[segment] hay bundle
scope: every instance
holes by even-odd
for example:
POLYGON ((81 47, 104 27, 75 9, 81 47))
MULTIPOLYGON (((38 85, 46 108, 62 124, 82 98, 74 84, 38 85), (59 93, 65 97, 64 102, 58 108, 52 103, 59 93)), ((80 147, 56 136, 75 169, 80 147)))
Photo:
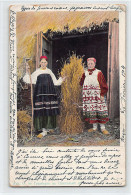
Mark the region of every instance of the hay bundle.
POLYGON ((30 115, 28 115, 26 111, 22 110, 23 111, 18 111, 17 114, 17 136, 18 140, 20 140, 24 142, 25 141, 29 139, 30 135, 31 123, 31 119, 30 115))
POLYGON ((81 76, 83 72, 84 71, 82 62, 82 58, 78 58, 74 53, 70 58, 69 63, 65 63, 63 69, 62 67, 61 75, 67 76, 67 77, 66 81, 62 84, 61 91, 62 95, 61 104, 61 109, 60 122, 60 126, 59 124, 62 133, 73 135, 80 133, 83 131, 83 124, 81 118, 80 110, 77 105, 80 105, 81 103, 81 87, 79 83, 80 81, 81 76))

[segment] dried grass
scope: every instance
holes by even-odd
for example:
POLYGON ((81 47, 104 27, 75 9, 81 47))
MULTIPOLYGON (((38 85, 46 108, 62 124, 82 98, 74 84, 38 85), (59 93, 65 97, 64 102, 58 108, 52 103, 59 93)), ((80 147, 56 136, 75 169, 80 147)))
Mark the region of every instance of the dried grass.
POLYGON ((81 76, 83 72, 84 71, 82 62, 82 58, 78 58, 74 53, 70 58, 70 63, 65 63, 63 68, 62 69, 61 74, 62 76, 66 76, 67 78, 65 82, 63 82, 61 89, 62 96, 61 103, 61 114, 59 120, 59 125, 62 133, 64 133, 70 135, 74 135, 80 133, 82 133, 83 129, 83 123, 82 123, 80 110, 77 105, 80 105, 81 103, 81 88, 79 83, 80 81, 81 76))
POLYGON ((24 141, 28 139, 29 139, 30 135, 31 123, 31 116, 27 114, 27 112, 23 110, 24 111, 18 111, 17 114, 17 136, 18 140, 20 140, 24 141))

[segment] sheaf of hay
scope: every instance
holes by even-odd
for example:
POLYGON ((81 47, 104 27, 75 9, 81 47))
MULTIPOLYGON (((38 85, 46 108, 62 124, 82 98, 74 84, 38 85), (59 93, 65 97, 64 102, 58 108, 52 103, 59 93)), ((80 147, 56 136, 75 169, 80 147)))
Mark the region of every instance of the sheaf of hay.
POLYGON ((67 77, 65 81, 66 82, 63 82, 61 89, 62 96, 61 101, 61 114, 59 118, 59 120, 61 132, 69 135, 73 135, 84 132, 83 131, 83 124, 81 118, 80 108, 77 106, 80 105, 82 103, 81 100, 81 96, 82 96, 81 92, 80 79, 84 70, 83 68, 82 59, 73 54, 70 58, 69 61, 69 63, 65 63, 63 68, 62 69, 61 73, 62 77, 63 75, 67 77))
POLYGON ((17 136, 18 140, 22 140, 23 141, 28 140, 30 136, 31 122, 31 116, 27 114, 27 112, 23 110, 22 111, 18 111, 17 114, 17 136))

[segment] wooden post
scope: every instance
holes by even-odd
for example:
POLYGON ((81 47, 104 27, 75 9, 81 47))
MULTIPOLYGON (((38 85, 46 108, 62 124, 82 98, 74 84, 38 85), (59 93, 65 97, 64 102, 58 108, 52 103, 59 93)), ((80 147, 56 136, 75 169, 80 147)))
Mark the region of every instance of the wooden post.
MULTIPOLYGON (((31 140, 32 138, 32 132, 34 128, 33 123, 34 118, 33 105, 33 89, 31 75, 30 68, 28 68, 28 71, 30 79, 31 91, 31 100, 32 112, 32 116, 31 114, 32 119, 31 126, 31 140)), ((25 58, 25 62, 27 65, 27 61, 31 60, 27 58, 25 58)))
POLYGON ((36 69, 39 68, 40 58, 40 57, 42 54, 42 36, 43 36, 41 31, 39 32, 37 32, 37 38, 36 51, 36 69))
POLYGON ((113 119, 119 117, 119 23, 113 22, 109 22, 109 27, 108 44, 108 87, 109 85, 108 99, 109 117, 109 118, 113 119))

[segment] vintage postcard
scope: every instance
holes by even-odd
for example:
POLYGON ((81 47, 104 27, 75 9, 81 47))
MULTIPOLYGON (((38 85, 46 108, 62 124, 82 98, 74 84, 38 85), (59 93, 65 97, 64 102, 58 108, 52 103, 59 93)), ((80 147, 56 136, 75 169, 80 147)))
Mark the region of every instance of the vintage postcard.
POLYGON ((10 121, 9 125, 10 133, 10 169, 10 186, 14 187, 27 186, 125 186, 125 134, 126 133, 125 116, 126 93, 125 88, 126 78, 125 74, 126 70, 125 51, 125 21, 126 5, 106 4, 44 4, 36 5, 24 4, 22 5, 11 5, 9 9, 10 27, 9 25, 10 71, 10 121))

